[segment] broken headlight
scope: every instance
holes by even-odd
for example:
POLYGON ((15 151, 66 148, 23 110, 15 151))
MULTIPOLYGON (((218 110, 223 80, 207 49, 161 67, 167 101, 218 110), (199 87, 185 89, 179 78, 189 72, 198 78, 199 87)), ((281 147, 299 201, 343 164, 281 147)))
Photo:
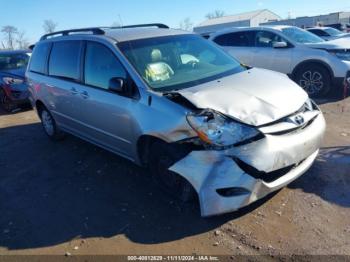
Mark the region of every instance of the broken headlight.
POLYGON ((224 148, 237 145, 244 141, 248 140, 260 135, 260 132, 254 128, 237 122, 219 113, 212 110, 204 110, 197 114, 193 113, 187 114, 187 120, 189 124, 195 131, 198 135, 201 140, 210 145, 221 148, 224 148))

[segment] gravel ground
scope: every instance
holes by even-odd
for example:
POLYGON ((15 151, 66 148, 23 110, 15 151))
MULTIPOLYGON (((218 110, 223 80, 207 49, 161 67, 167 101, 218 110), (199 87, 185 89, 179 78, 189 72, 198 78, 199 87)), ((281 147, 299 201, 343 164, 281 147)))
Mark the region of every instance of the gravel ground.
POLYGON ((272 256, 296 254, 332 255, 337 254, 350 255, 350 98, 342 101, 318 101, 326 117, 328 128, 320 155, 311 170, 286 188, 238 212, 208 219, 200 219, 198 205, 183 206, 164 194, 154 185, 146 171, 121 158, 74 137, 70 136, 60 143, 51 142, 43 132, 34 111, 24 111, 9 115, 0 111, 0 254, 56 254, 60 255, 95 254, 200 254, 227 255, 246 254, 253 255, 266 254, 268 258, 272 256))

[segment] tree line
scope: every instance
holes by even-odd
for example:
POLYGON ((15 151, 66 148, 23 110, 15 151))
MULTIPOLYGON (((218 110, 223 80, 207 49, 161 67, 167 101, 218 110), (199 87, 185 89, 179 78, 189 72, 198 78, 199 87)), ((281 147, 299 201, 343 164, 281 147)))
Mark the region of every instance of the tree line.
MULTIPOLYGON (((1 33, 3 34, 3 38, 0 43, 0 49, 10 50, 19 49, 27 49, 30 44, 28 39, 26 36, 26 31, 20 30, 16 27, 11 25, 6 25, 1 28, 1 33)), ((54 32, 59 24, 50 19, 48 19, 43 21, 43 30, 45 34, 54 32)), ((179 22, 179 28, 184 30, 191 31, 193 28, 193 23, 189 17, 186 18, 179 22)), ((215 11, 204 16, 208 19, 212 19, 224 16, 224 12, 220 10, 215 11)), ((121 24, 115 21, 111 26, 118 26, 121 24)))
MULTIPOLYGON (((0 49, 7 50, 22 49, 26 49, 28 48, 30 44, 28 39, 26 36, 26 32, 22 30, 20 30, 16 27, 11 25, 6 25, 1 28, 1 33, 3 34, 3 38, 1 42, 0 43, 0 49)), ((45 34, 47 33, 51 33, 55 31, 58 24, 53 21, 49 19, 48 20, 44 20, 43 25, 43 30, 45 34)))

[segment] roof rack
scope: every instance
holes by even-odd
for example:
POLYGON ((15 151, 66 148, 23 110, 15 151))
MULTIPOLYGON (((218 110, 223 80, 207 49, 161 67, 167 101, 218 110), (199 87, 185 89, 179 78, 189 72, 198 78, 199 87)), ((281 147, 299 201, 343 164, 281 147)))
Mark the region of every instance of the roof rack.
POLYGON ((101 35, 105 34, 105 31, 103 29, 95 27, 96 28, 87 28, 75 29, 59 31, 46 34, 41 37, 40 40, 45 40, 51 37, 58 35, 64 36, 68 35, 72 33, 86 32, 90 32, 93 34, 97 35, 101 35))
POLYGON ((130 28, 151 27, 156 27, 164 29, 169 29, 169 26, 166 25, 161 23, 151 23, 149 24, 144 24, 130 25, 115 27, 99 27, 87 28, 75 29, 59 31, 50 33, 43 35, 40 39, 40 41, 45 40, 51 37, 58 36, 66 36, 72 33, 89 32, 95 35, 104 35, 105 33, 104 29, 117 29, 130 28))
POLYGON ((149 27, 157 27, 163 29, 169 29, 169 26, 166 25, 161 23, 151 23, 149 24, 142 24, 130 25, 115 27, 110 27, 110 29, 127 28, 132 28, 149 27))

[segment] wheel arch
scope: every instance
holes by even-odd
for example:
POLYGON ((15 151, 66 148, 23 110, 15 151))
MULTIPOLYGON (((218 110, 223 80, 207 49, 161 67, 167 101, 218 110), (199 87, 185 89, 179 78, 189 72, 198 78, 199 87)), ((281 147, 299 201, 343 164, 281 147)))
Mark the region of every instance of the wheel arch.
POLYGON ((37 113, 40 119, 41 117, 41 113, 42 109, 46 108, 47 110, 47 108, 44 103, 40 100, 38 100, 35 102, 35 106, 37 113))
POLYGON ((139 137, 137 141, 137 154, 139 162, 142 166, 147 166, 148 162, 148 156, 150 152, 150 148, 153 143, 157 141, 160 142, 169 144, 166 141, 158 137, 147 134, 144 134, 139 137))
POLYGON ((334 73, 331 67, 325 62, 321 60, 315 59, 310 59, 301 62, 294 67, 292 74, 292 77, 294 80, 298 71, 299 70, 303 67, 307 65, 318 65, 323 67, 329 72, 331 77, 331 81, 333 81, 334 77, 334 73))

